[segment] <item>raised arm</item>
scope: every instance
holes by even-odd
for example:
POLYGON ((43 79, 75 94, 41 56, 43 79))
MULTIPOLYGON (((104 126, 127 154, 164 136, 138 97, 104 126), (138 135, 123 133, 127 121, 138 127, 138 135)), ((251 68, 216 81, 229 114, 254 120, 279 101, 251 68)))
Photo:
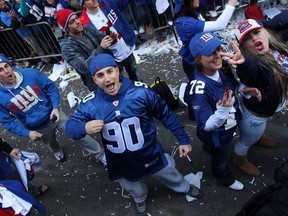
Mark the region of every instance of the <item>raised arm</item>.
POLYGON ((212 31, 217 31, 225 29, 232 16, 235 9, 235 6, 237 2, 237 0, 229 0, 225 8, 221 14, 217 19, 218 20, 212 21, 207 21, 205 22, 203 31, 205 32, 212 31))

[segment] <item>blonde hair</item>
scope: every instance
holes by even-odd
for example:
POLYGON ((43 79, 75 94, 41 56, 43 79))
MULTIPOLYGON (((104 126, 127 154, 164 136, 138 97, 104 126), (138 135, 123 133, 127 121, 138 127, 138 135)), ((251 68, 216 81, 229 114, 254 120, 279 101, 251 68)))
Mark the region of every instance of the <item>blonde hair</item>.
MULTIPOLYGON (((274 57, 271 53, 266 53, 268 54, 258 55, 256 54, 256 57, 264 62, 269 66, 272 71, 275 78, 276 83, 278 87, 278 91, 280 96, 282 96, 283 97, 279 98, 281 103, 283 99, 287 97, 288 87, 288 76, 280 64, 278 64, 274 57)), ((263 28, 261 28, 261 32, 262 31, 267 35, 269 42, 270 49, 278 51, 279 53, 284 55, 288 57, 288 47, 286 43, 282 41, 281 40, 280 38, 271 31, 267 29, 263 28)), ((250 53, 242 46, 244 45, 240 45, 241 49, 245 51, 246 53, 250 53)), ((255 54, 251 53, 249 54, 255 55, 255 54)))

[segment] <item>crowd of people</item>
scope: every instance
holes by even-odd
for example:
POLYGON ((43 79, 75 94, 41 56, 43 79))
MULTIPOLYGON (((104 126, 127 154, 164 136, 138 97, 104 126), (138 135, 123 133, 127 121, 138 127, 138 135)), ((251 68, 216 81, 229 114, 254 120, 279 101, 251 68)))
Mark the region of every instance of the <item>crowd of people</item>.
MULTIPOLYGON (((1 0, 0 5, 0 25, 1 29, 6 28, 11 28, 15 29, 17 33, 29 46, 28 57, 51 55, 58 53, 59 46, 57 40, 50 36, 59 31, 66 32, 65 26, 61 26, 57 21, 56 15, 58 11, 65 9, 70 10, 80 15, 81 13, 81 23, 90 26, 103 33, 107 33, 106 26, 108 21, 107 16, 108 10, 113 9, 116 15, 117 22, 113 24, 113 20, 109 20, 109 26, 111 34, 118 33, 119 40, 120 42, 109 48, 112 50, 117 62, 119 62, 131 72, 136 72, 133 66, 126 66, 133 60, 131 54, 134 48, 136 37, 140 32, 148 37, 152 38, 154 34, 154 29, 167 25, 167 20, 172 18, 171 7, 161 14, 157 12, 155 1, 133 1, 133 5, 130 0, 120 1, 99 1, 103 8, 104 14, 95 14, 98 7, 98 1, 61 0, 1 0), (97 22, 96 18, 101 15, 101 20, 104 19, 106 23, 97 22), (120 48, 124 51, 118 54, 119 46, 124 46, 120 48), (137 11, 132 9, 138 7, 137 11), (50 27, 42 24, 45 23, 50 27), (35 24, 41 23, 39 26, 35 24)), ((53 63, 60 60, 49 57, 43 57, 40 62, 47 63, 53 63)), ((164 36, 162 36, 162 30, 158 30, 155 35, 160 42, 164 40, 164 36)))
MULTIPOLYGON (((5 26, 15 28, 36 52, 41 52, 29 35, 25 34, 25 25, 42 21, 46 21, 62 29, 64 36, 59 42, 63 58, 75 69, 90 92, 70 117, 59 109, 60 95, 56 84, 36 69, 15 67, 5 55, 0 54, 0 123, 7 131, 34 141, 41 140, 53 154, 57 161, 65 162, 65 153, 56 137, 58 130, 77 142, 82 148, 92 154, 107 167, 109 179, 118 182, 122 188, 129 192, 134 200, 139 215, 146 215, 146 201, 148 188, 143 182, 147 177, 152 177, 174 191, 198 200, 203 195, 199 188, 189 183, 175 167, 175 161, 163 148, 157 137, 157 130, 153 118, 158 119, 178 140, 180 157, 186 157, 192 149, 192 144, 183 126, 163 99, 146 84, 141 75, 133 53, 137 37, 135 33, 140 31, 141 24, 133 26, 125 14, 129 1, 84 0, 80 1, 52 0, 17 0, 10 2, 0 0, 1 20, 5 26), (91 135, 101 133, 103 148, 91 135)), ((281 35, 277 35, 273 30, 287 28, 286 11, 278 15, 274 19, 262 22, 252 19, 239 22, 235 30, 236 41, 222 41, 212 32, 225 29, 234 12, 237 0, 229 0, 221 15, 214 21, 205 20, 202 15, 203 7, 198 0, 175 0, 173 4, 174 8, 174 25, 182 43, 179 54, 182 58, 183 70, 189 80, 185 92, 184 99, 197 124, 197 136, 203 144, 203 149, 211 154, 211 170, 218 183, 233 190, 242 191, 245 185, 235 178, 229 168, 228 163, 231 158, 234 165, 250 176, 260 176, 260 171, 248 158, 248 150, 254 144, 271 147, 277 147, 277 141, 265 135, 265 129, 269 120, 286 105, 288 85, 288 58, 287 31, 281 31, 281 35), (237 127, 241 135, 234 146, 232 141, 237 127), (229 43, 233 53, 224 52, 223 45, 229 43)), ((22 151, 1 140, 0 142, 0 182, 20 180, 17 170, 11 161, 11 157, 18 161, 22 151)), ((148 20, 143 14, 144 8, 139 7, 141 20, 145 18, 142 27, 150 37, 153 33, 153 28, 160 27, 154 19, 164 20, 161 16, 148 20)), ((28 198, 35 207, 42 208, 32 197, 44 194, 50 187, 43 185, 39 187, 31 186, 33 193, 28 190, 32 196, 28 198)), ((149 14, 153 14, 157 1, 148 1, 149 14)), ((129 9, 143 5, 143 1, 134 1, 129 9)), ((158 41, 162 41, 162 33, 159 29, 156 33, 158 41)), ((169 6, 164 16, 172 17, 169 6)), ((39 28, 40 39, 45 37, 39 28)), ((7 182, 7 189, 12 186, 7 182)))

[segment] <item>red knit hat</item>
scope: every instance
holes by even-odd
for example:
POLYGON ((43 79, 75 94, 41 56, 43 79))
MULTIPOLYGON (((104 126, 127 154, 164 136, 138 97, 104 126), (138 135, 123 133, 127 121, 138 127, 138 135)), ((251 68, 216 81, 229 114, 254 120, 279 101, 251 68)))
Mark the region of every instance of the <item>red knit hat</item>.
POLYGON ((71 10, 67 9, 62 9, 64 10, 59 10, 56 14, 56 18, 59 24, 63 29, 65 32, 68 26, 68 24, 70 20, 73 15, 76 15, 76 13, 71 10))

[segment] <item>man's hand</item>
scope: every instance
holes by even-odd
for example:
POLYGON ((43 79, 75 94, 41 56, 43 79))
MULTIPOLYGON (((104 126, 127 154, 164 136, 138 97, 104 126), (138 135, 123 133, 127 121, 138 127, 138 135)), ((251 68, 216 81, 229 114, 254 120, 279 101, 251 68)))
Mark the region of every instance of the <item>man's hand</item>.
POLYGON ((100 45, 103 49, 107 49, 113 42, 113 38, 112 37, 107 35, 107 36, 104 37, 101 42, 100 45))
POLYGON ((17 160, 19 160, 19 157, 21 153, 20 149, 16 148, 15 148, 10 152, 10 156, 11 156, 17 160))
POLYGON ((11 20, 16 20, 14 13, 11 9, 8 13, 8 17, 9 16, 11 20))
POLYGON ((229 0, 227 4, 231 5, 231 6, 235 7, 237 3, 237 0, 229 0))
POLYGON ((58 121, 60 117, 59 110, 56 108, 54 108, 51 113, 50 116, 50 120, 54 118, 56 118, 56 122, 55 120, 56 123, 58 121))
POLYGON ((111 44, 112 45, 116 43, 117 43, 118 39, 118 34, 117 34, 113 32, 112 33, 111 31, 110 36, 112 39, 113 40, 111 44))
POLYGON ((94 134, 101 131, 104 125, 104 121, 102 120, 94 120, 87 122, 85 126, 86 133, 89 134, 94 134))
POLYGON ((188 144, 186 145, 179 145, 179 153, 180 157, 184 157, 188 155, 188 154, 192 149, 192 145, 188 144))
POLYGON ((30 131, 29 134, 30 141, 31 140, 33 141, 38 140, 42 138, 42 134, 37 132, 38 131, 30 131))

